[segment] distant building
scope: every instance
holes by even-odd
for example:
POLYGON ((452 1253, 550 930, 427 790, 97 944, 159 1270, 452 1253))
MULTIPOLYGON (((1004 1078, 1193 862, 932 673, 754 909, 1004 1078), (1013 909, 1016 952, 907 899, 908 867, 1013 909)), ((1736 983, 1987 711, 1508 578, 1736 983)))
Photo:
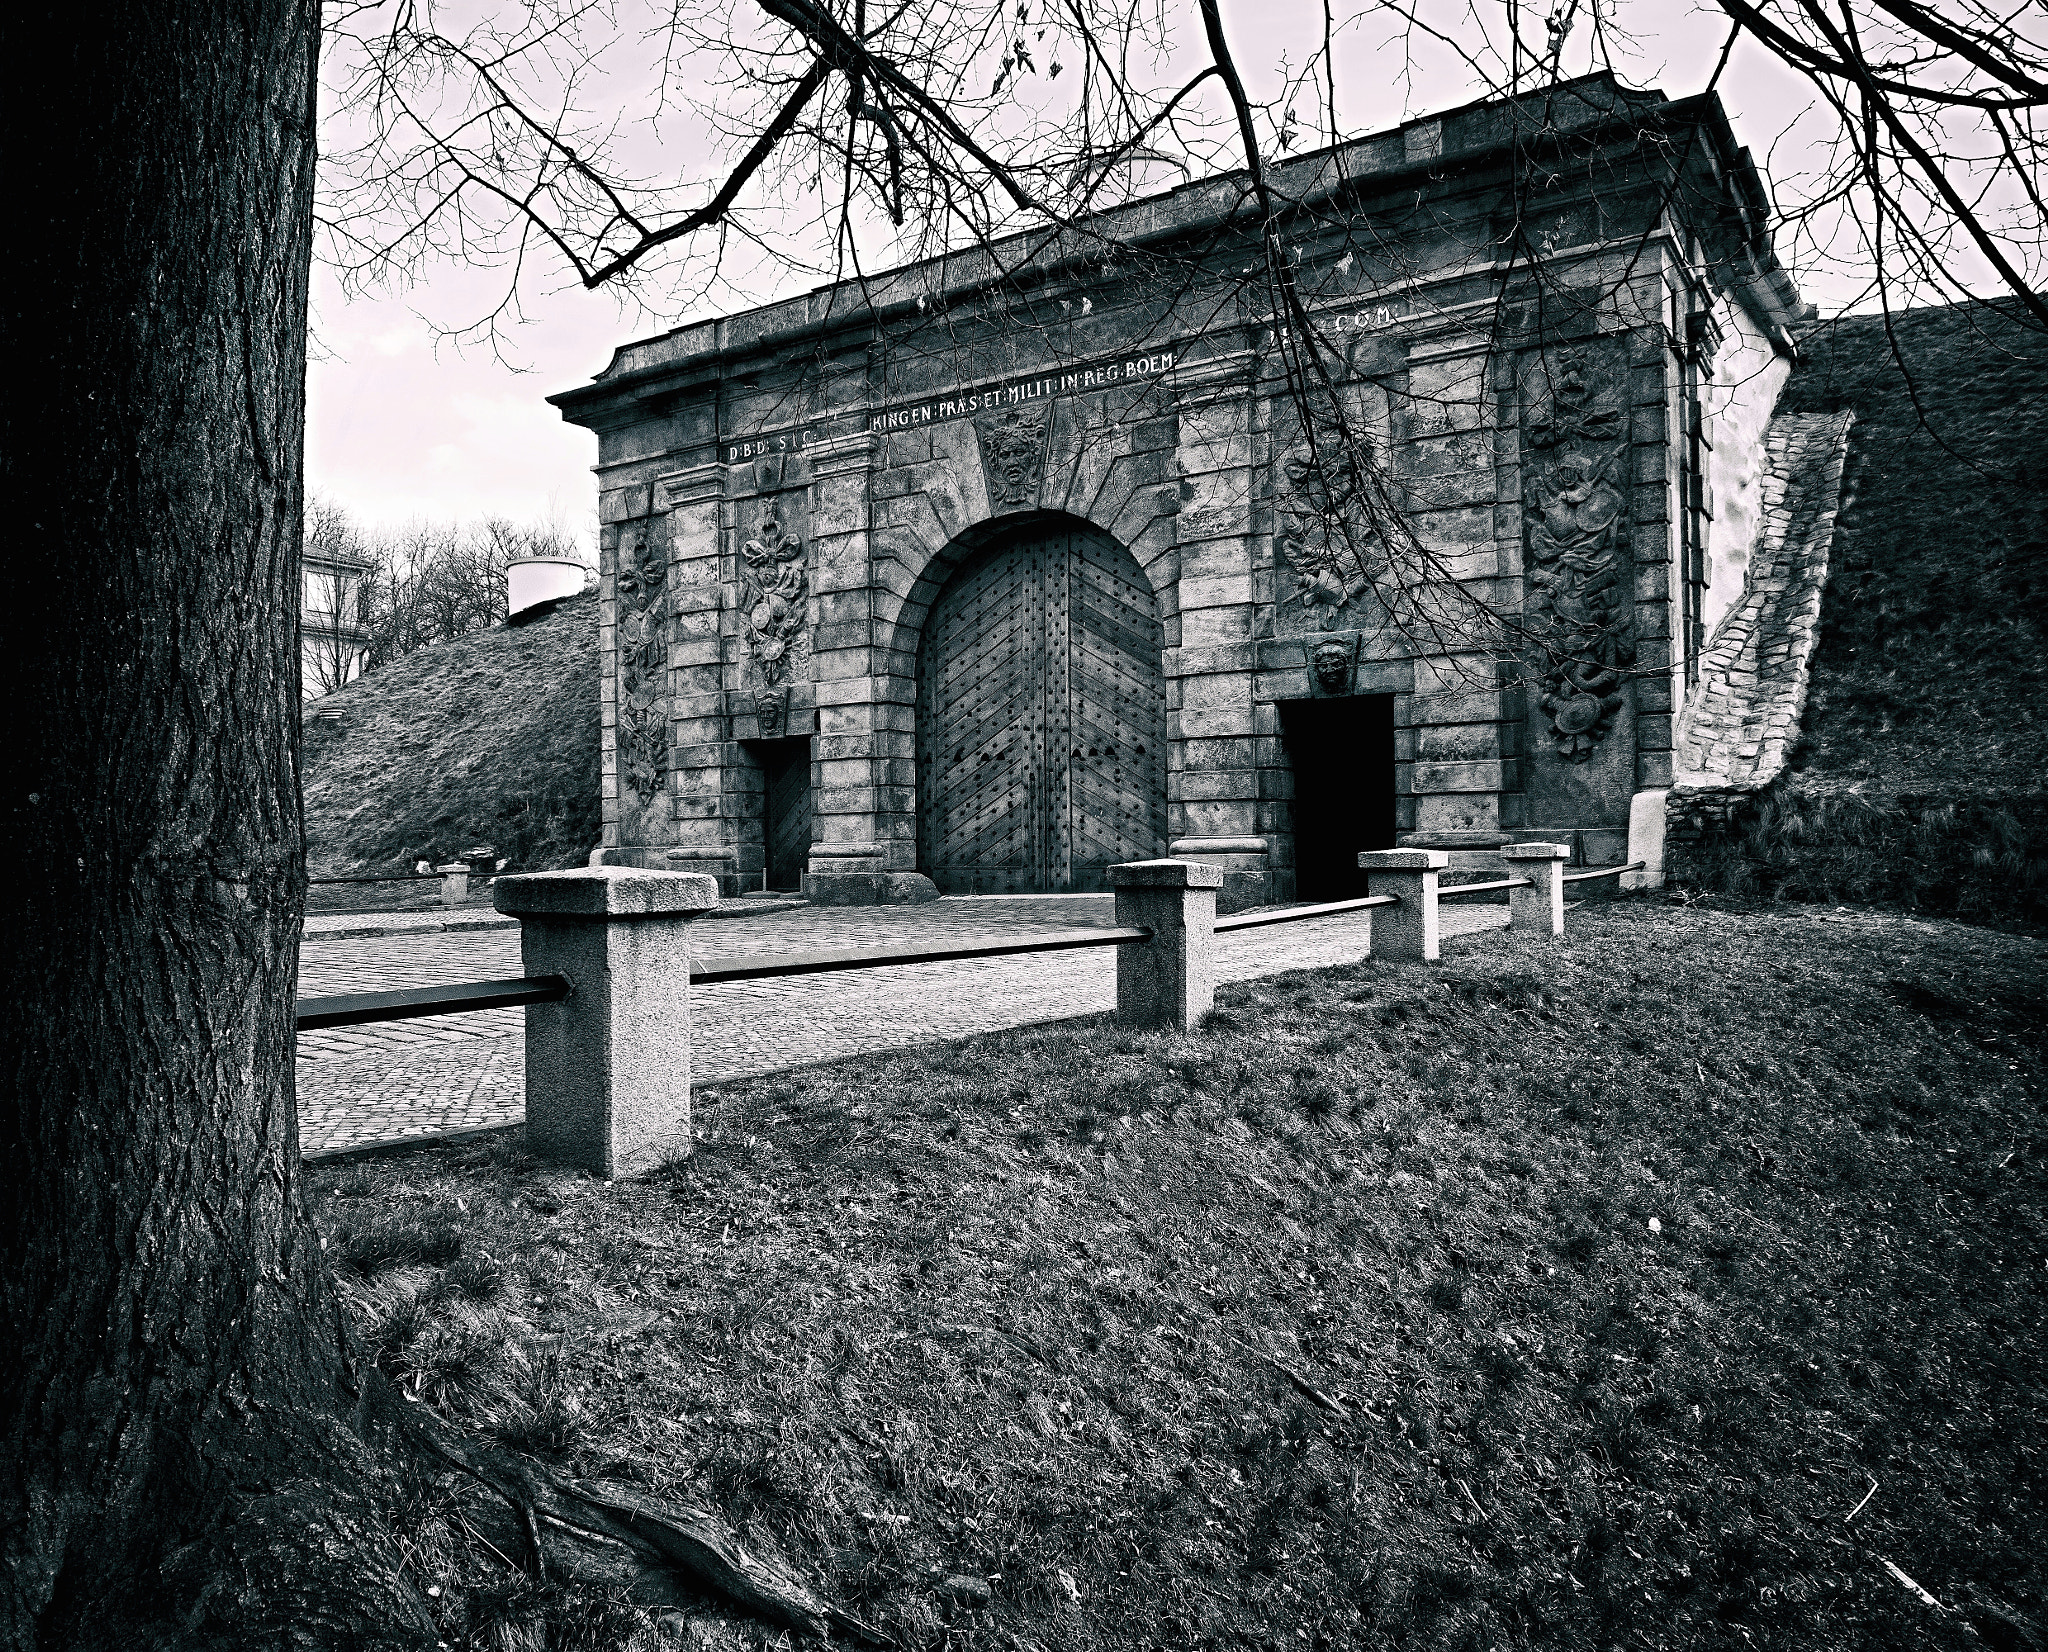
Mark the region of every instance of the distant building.
POLYGON ((310 546, 302 553, 302 607, 301 612, 302 696, 316 699, 346 686, 363 672, 367 652, 366 601, 371 565, 367 561, 330 548, 315 549, 310 546))

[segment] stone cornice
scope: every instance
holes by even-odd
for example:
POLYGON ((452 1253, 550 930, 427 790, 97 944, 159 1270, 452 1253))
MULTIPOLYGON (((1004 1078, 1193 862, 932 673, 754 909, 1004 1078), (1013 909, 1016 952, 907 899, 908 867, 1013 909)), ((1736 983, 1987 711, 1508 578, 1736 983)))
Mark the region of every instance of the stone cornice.
MULTIPOLYGON (((1095 215, 1074 232, 1019 234, 989 247, 914 264, 862 284, 839 283, 787 301, 624 346, 594 383, 547 397, 570 422, 597 427, 618 404, 677 394, 688 380, 713 378, 725 365, 828 336, 883 326, 893 320, 1029 274, 1044 283, 1080 270, 1105 243, 1123 247, 1158 246, 1228 219, 1239 208, 1241 175, 1234 172, 1095 215)), ((1517 127, 1507 102, 1484 102, 1305 156, 1274 168, 1275 183, 1305 210, 1337 199, 1435 185, 1494 168, 1510 157, 1532 158, 1650 127, 1705 127, 1717 148, 1739 247, 1715 252, 1749 284, 1772 289, 1773 309, 1784 306, 1776 287, 1790 288, 1768 247, 1767 198, 1747 151, 1736 144, 1716 94, 1666 102, 1660 94, 1627 94, 1602 75, 1548 89, 1544 98, 1577 97, 1587 119, 1517 127), (1411 159, 1410 130, 1437 126, 1442 152, 1411 159)))
POLYGON ((726 490, 726 466, 712 461, 659 477, 654 482, 654 506, 657 511, 671 510, 684 506, 722 499, 726 490))

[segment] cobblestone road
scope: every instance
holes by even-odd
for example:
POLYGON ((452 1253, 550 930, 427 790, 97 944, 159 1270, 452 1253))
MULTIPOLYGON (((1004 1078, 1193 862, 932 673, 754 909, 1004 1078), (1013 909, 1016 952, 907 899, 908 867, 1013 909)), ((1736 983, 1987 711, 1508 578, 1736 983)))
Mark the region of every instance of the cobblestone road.
MULTIPOLYGON (((699 1083, 1111 1009, 1115 998, 1113 950, 959 961, 698 988, 692 995, 694 1079, 699 1083)), ((299 1038, 298 1095, 302 1146, 309 1153, 415 1134, 506 1124, 523 1117, 522 1010, 510 1009, 309 1033, 299 1038)), ((1113 896, 959 897, 917 907, 848 909, 796 908, 696 925, 691 939, 699 959, 859 945, 933 945, 954 939, 1113 923, 1113 896)), ((299 992, 304 997, 517 976, 523 973, 516 928, 335 938, 309 934, 301 951, 299 992)), ((1367 914, 1356 913, 1220 937, 1218 978, 1235 980, 1356 959, 1366 940, 1367 914)), ((1442 909, 1446 935, 1502 926, 1505 908, 1452 904, 1442 909)))

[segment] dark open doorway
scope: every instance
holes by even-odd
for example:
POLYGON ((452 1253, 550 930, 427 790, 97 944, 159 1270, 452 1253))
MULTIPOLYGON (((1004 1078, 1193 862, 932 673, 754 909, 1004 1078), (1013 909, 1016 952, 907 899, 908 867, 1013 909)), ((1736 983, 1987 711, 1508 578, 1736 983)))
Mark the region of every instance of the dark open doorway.
POLYGON ((799 891, 807 868, 812 837, 812 821, 810 761, 811 741, 805 736, 752 743, 752 751, 760 763, 765 783, 764 835, 766 852, 765 889, 778 892, 799 891))
POLYGON ((1393 696, 1381 695, 1292 701, 1281 704, 1282 731, 1293 772, 1296 897, 1303 900, 1338 900, 1364 896, 1369 891, 1355 860, 1360 851, 1394 847, 1396 836, 1393 696))

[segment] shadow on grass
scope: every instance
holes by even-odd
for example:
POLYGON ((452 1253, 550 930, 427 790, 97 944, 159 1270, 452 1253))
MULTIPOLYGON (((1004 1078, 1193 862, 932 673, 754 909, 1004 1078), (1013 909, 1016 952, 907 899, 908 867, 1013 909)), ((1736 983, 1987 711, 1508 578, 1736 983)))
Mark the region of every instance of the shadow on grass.
MULTIPOLYGON (((361 1333, 422 1400, 500 1427, 546 1383, 575 1426, 531 1437, 575 1471, 713 1501, 913 1647, 1749 1647, 2021 1645, 2042 1613, 2043 1172, 2040 943, 1882 916, 1742 918, 1623 902, 1582 910, 1564 944, 1488 935, 1450 944, 1440 967, 1365 964, 1226 987, 1204 1029, 1181 1038, 1091 1018, 720 1086, 698 1096, 696 1156, 646 1180, 609 1186, 539 1167, 507 1140, 312 1174, 331 1230, 393 1261, 350 1286, 361 1333), (431 1263, 401 1236, 443 1222, 459 1200, 460 1253, 431 1263), (1888 1560, 1936 1593, 1933 1613, 1890 1576, 1888 1560), (505 1352, 465 1367, 463 1337, 505 1352)), ((511 1586, 485 1554, 448 1538, 473 1591, 511 1586)), ((769 1644, 711 1612, 711 1644, 769 1644)))

